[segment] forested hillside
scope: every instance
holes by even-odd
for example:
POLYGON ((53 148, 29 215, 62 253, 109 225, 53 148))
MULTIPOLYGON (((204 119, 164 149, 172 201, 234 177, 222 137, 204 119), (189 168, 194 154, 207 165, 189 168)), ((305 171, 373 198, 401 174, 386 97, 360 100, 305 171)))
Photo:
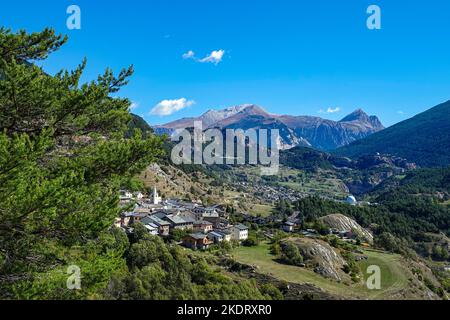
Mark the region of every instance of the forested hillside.
POLYGON ((336 150, 334 154, 352 157, 358 157, 365 154, 373 154, 378 153, 395 155, 416 163, 421 166, 429 167, 446 166, 450 164, 450 100, 412 118, 376 133, 368 137, 336 150))

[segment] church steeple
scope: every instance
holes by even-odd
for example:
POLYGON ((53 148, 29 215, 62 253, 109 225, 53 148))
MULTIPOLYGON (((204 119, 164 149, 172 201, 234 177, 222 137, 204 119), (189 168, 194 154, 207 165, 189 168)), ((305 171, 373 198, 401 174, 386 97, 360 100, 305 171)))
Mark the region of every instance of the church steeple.
POLYGON ((162 201, 162 197, 159 196, 157 191, 156 186, 154 186, 153 193, 153 198, 152 196, 153 204, 157 205, 161 203, 162 201))

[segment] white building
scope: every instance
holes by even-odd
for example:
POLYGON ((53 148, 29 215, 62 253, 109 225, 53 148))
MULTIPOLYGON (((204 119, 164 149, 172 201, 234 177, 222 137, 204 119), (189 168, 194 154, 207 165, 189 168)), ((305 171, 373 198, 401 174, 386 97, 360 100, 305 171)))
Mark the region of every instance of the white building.
POLYGON ((219 243, 223 241, 224 241, 224 235, 220 233, 212 231, 208 233, 208 238, 210 238, 215 243, 219 243))
POLYGON ((133 194, 131 192, 124 190, 120 190, 120 200, 131 200, 133 198, 133 194))
POLYGON ((219 231, 215 231, 218 233, 222 235, 223 235, 223 240, 228 242, 232 240, 232 232, 231 232, 227 230, 221 230, 219 231))
POLYGON ((357 202, 356 198, 352 195, 350 195, 349 197, 348 195, 346 202, 351 205, 356 205, 357 203, 357 202))
POLYGON ((134 194, 134 198, 137 200, 141 200, 145 197, 144 196, 141 192, 135 192, 134 194))
POLYGON ((154 187, 152 198, 152 203, 155 205, 160 205, 158 204, 162 203, 162 198, 157 192, 156 187, 154 187))
POLYGON ((289 221, 285 222, 282 226, 282 230, 289 233, 294 231, 295 224, 292 222, 289 221))
POLYGON ((232 234, 232 240, 243 241, 247 239, 248 239, 248 232, 249 230, 247 226, 241 224, 237 224, 239 225, 236 225, 231 228, 232 234))
POLYGON ((158 235, 159 227, 157 225, 153 223, 148 223, 150 224, 145 224, 144 226, 148 231, 151 235, 156 235, 154 236, 158 235))

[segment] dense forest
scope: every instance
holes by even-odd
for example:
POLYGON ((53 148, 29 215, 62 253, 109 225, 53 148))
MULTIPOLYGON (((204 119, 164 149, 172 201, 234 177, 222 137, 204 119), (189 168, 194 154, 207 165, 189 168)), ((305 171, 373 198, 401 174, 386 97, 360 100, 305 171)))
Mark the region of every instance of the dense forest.
POLYGON ((296 147, 289 150, 283 150, 280 154, 280 163, 286 166, 297 169, 306 170, 329 169, 333 168, 332 160, 332 156, 324 152, 305 147, 296 147))
POLYGON ((128 130, 125 135, 128 138, 133 136, 135 130, 137 129, 142 133, 143 137, 147 137, 148 135, 153 133, 153 130, 145 120, 141 117, 137 115, 133 114, 131 114, 132 119, 131 120, 128 124, 128 130))
POLYGON ((318 218, 333 213, 341 213, 354 219, 363 226, 373 231, 378 242, 383 248, 400 252, 400 246, 412 248, 416 242, 425 241, 428 233, 438 234, 442 233, 450 237, 450 208, 448 201, 450 194, 449 182, 450 168, 438 168, 434 169, 424 169, 412 171, 401 179, 394 177, 385 183, 383 188, 378 188, 368 196, 374 202, 368 206, 355 206, 322 199, 317 197, 309 197, 292 204, 294 208, 302 213, 302 217, 307 221, 314 221, 318 218))

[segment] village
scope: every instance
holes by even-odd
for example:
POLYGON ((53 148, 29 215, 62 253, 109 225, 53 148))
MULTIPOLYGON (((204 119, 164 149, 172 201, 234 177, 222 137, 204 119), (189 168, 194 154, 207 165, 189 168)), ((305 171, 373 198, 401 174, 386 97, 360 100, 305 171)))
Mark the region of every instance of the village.
POLYGON ((272 186, 264 184, 258 183, 253 183, 245 181, 234 183, 233 187, 238 190, 247 190, 252 189, 255 197, 263 201, 270 202, 278 201, 280 199, 284 199, 292 202, 298 199, 307 196, 304 194, 293 190, 293 189, 281 186, 275 185, 272 186))
POLYGON ((180 244, 188 248, 195 250, 199 249, 201 250, 209 248, 212 244, 217 244, 223 241, 232 241, 241 242, 248 239, 249 232, 249 228, 242 224, 231 225, 229 221, 229 215, 223 206, 217 205, 206 207, 200 203, 183 201, 178 199, 169 199, 163 200, 154 187, 153 193, 149 198, 140 192, 121 191, 120 200, 120 205, 125 206, 135 203, 135 207, 132 211, 123 213, 115 222, 115 226, 123 229, 128 232, 133 232, 133 224, 140 222, 148 231, 151 235, 158 235, 162 237, 168 237, 173 233, 177 231, 185 231, 186 235, 181 240, 180 244))
MULTIPOLYGON (((210 206, 205 206, 199 201, 188 201, 177 199, 163 199, 154 186, 152 194, 148 196, 140 192, 130 192, 123 189, 120 193, 120 207, 126 207, 131 205, 132 209, 125 212, 115 221, 115 226, 124 230, 128 233, 133 233, 133 225, 139 222, 147 229, 149 234, 166 238, 181 232, 183 235, 178 243, 183 246, 195 250, 204 250, 215 244, 226 242, 242 243, 248 239, 250 228, 246 225, 256 225, 260 226, 275 225, 282 231, 286 233, 297 233, 305 237, 315 238, 320 236, 316 230, 312 229, 299 230, 298 226, 302 223, 299 212, 295 212, 287 219, 283 220, 271 215, 267 217, 255 216, 245 212, 241 213, 242 223, 232 224, 230 220, 230 212, 222 205, 218 204, 210 206)), ((356 234, 351 230, 338 230, 330 228, 329 232, 344 240, 351 241, 355 239, 356 234)), ((267 238, 273 238, 273 232, 264 232, 267 238)))

